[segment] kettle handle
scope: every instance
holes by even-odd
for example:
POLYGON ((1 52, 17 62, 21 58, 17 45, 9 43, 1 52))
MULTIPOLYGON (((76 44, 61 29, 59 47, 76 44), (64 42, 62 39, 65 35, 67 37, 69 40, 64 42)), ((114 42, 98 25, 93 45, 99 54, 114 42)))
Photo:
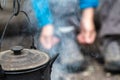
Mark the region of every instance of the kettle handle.
MULTIPOLYGON (((9 22, 15 17, 13 16, 17 16, 20 12, 24 14, 26 16, 27 22, 31 27, 32 25, 32 24, 28 15, 25 11, 21 10, 23 11, 19 10, 20 5, 18 0, 14 0, 14 2, 17 1, 18 7, 18 8, 17 12, 15 12, 12 14, 7 22, 4 27, 4 29, 0 38, 0 51, 2 47, 2 43, 4 39, 5 33, 8 27, 9 22)), ((34 46, 34 42, 32 42, 31 50, 32 49, 36 49, 35 44, 34 46)), ((31 35, 32 37, 32 41, 35 41, 33 39, 33 35, 31 35)), ((13 7, 14 5, 16 3, 13 3, 13 7)), ((0 7, 1 9, 1 4, 0 7)), ((15 11, 15 9, 13 10, 15 11)), ((31 30, 30 28, 29 30, 31 30)))
POLYGON ((1 64, 0 66, 0 80, 5 80, 5 74, 3 70, 1 64))

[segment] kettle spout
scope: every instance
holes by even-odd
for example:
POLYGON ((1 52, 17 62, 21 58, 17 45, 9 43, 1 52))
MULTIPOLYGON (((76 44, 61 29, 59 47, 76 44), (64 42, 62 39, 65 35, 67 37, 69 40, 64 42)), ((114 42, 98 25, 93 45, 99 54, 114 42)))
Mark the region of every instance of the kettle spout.
POLYGON ((59 54, 57 54, 52 58, 51 59, 49 63, 49 65, 52 69, 52 66, 56 59, 58 58, 59 54))
POLYGON ((56 55, 52 58, 50 60, 47 66, 47 68, 46 68, 44 73, 48 73, 49 74, 44 74, 44 76, 46 76, 45 80, 52 80, 50 78, 52 77, 50 75, 52 71, 52 66, 55 61, 59 55, 58 53, 57 55, 56 55))

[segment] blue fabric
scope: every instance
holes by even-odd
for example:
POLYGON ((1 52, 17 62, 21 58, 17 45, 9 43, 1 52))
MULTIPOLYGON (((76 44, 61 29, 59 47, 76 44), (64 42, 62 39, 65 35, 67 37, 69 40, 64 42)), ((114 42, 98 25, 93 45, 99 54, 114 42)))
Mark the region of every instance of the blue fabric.
MULTIPOLYGON (((49 4, 48 0, 32 0, 32 3, 35 14, 38 20, 39 26, 39 27, 43 27, 48 24, 52 24, 53 21, 51 13, 49 8, 49 4)), ((91 7, 96 8, 97 7, 99 2, 97 1, 99 0, 80 0, 80 8, 83 9, 91 7)))
POLYGON ((32 3, 34 11, 38 21, 39 25, 39 27, 42 27, 48 24, 52 24, 52 19, 53 21, 52 17, 49 7, 48 0, 32 0, 32 3))
POLYGON ((98 0, 80 0, 80 7, 81 9, 85 9, 90 7, 95 8, 98 6, 99 2, 98 0))

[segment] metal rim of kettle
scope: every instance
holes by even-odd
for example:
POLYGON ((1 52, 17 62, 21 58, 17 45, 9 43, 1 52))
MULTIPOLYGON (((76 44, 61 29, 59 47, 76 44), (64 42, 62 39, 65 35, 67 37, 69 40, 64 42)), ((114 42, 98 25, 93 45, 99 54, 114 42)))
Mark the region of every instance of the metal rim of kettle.
POLYGON ((31 69, 24 70, 16 71, 4 71, 5 74, 21 74, 33 72, 41 69, 46 67, 46 65, 43 65, 43 66, 31 69))

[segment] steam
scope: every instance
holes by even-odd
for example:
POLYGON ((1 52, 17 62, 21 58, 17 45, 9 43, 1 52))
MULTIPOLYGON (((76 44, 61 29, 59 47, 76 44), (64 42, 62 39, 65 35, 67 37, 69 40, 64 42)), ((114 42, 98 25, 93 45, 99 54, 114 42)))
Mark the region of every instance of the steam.
MULTIPOLYGON (((84 64, 84 58, 80 51, 79 46, 78 46, 75 38, 75 34, 73 29, 74 27, 70 28, 72 27, 65 21, 68 19, 64 19, 58 20, 54 18, 55 22, 54 21, 55 30, 54 35, 60 39, 60 42, 54 46, 54 47, 49 50, 45 49, 41 44, 39 41, 39 37, 41 29, 40 31, 38 28, 34 37, 35 41, 35 46, 36 46, 38 50, 48 53, 48 54, 51 58, 58 53, 60 54, 59 56, 53 65, 52 72, 51 76, 52 80, 62 80, 67 77, 65 75, 70 73, 72 72, 76 72, 81 71, 84 67, 85 69, 84 64), (67 28, 67 30, 64 30, 64 32, 61 31, 61 28, 67 28)), ((31 28, 35 28, 39 25, 37 25, 37 21, 34 14, 33 10, 32 10, 30 1, 26 0, 25 5, 25 6, 29 6, 30 7, 25 7, 24 10, 25 11, 27 12, 29 16, 33 26, 29 27, 31 28)))

